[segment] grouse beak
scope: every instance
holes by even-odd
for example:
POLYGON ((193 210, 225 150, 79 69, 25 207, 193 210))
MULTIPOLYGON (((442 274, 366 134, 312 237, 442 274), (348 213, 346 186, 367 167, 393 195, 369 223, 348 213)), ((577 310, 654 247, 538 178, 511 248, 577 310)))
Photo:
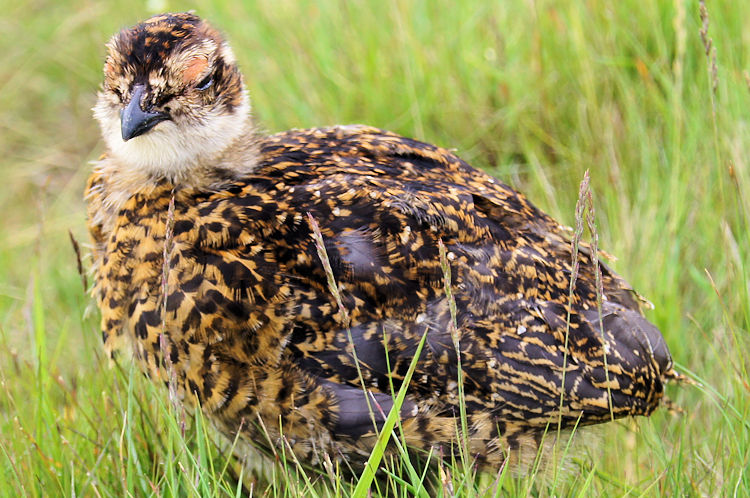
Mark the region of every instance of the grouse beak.
POLYGON ((141 101, 145 89, 144 85, 136 85, 133 89, 131 99, 125 109, 121 111, 121 130, 123 142, 145 133, 154 127, 159 122, 169 119, 169 114, 162 112, 155 112, 145 111, 141 109, 141 101))

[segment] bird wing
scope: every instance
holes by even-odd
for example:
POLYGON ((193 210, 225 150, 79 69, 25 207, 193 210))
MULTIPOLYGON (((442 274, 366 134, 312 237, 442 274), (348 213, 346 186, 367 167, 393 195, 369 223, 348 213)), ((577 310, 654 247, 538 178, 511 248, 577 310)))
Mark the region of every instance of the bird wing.
POLYGON ((509 187, 472 168, 446 150, 361 126, 295 131, 269 137, 261 146, 262 160, 254 176, 212 197, 196 225, 206 250, 219 254, 215 267, 234 265, 217 286, 233 288, 242 303, 264 302, 266 318, 258 327, 282 315, 290 326, 279 326, 274 341, 257 348, 289 358, 303 372, 321 380, 347 410, 339 419, 339 431, 358 435, 372 408, 358 389, 362 380, 373 392, 389 394, 399 386, 423 335, 427 333, 426 346, 414 377, 412 402, 434 413, 457 413, 457 345, 465 378, 465 394, 470 411, 488 411, 500 418, 544 422, 561 407, 567 424, 592 422, 608 417, 651 412, 661 395, 661 375, 671 364, 659 332, 641 316, 629 285, 607 268, 603 267, 604 297, 601 331, 590 252, 585 249, 577 256, 581 269, 571 301, 569 294, 571 250, 569 241, 557 224, 509 187), (331 291, 308 221, 308 214, 318 222, 341 302, 348 315, 348 324, 331 291), (453 331, 450 301, 444 293, 445 272, 438 253, 440 240, 446 248, 457 312, 453 331), (237 242, 252 238, 252 251, 237 242))

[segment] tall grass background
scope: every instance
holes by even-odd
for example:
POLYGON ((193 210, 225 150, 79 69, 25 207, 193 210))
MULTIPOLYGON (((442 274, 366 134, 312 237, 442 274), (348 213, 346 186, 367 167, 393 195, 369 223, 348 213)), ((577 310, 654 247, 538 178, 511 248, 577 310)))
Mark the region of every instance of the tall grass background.
MULTIPOLYGON (((662 331, 679 368, 699 382, 695 386, 667 387, 667 393, 685 411, 678 416, 661 409, 648 419, 625 420, 582 431, 584 443, 574 446, 570 464, 556 478, 460 476, 446 468, 434 494, 470 496, 519 495, 750 495, 750 375, 748 371, 750 316, 750 170, 750 75, 750 3, 733 1, 675 1, 531 0, 523 2, 422 0, 342 1, 171 2, 0 1, 0 267, 0 496, 234 495, 242 492, 262 496, 348 496, 354 488, 350 481, 305 475, 289 464, 270 467, 270 478, 256 481, 242 475, 215 445, 211 429, 195 414, 183 430, 164 389, 151 385, 126 362, 112 368, 100 352, 97 313, 84 291, 67 231, 86 242, 84 207, 81 194, 92 161, 103 151, 92 113, 104 54, 104 44, 115 31, 158 11, 194 9, 229 36, 244 72, 259 125, 267 131, 345 123, 367 123, 458 150, 459 155, 526 193, 535 203, 565 224, 573 225, 578 185, 589 168, 601 247, 620 258, 612 265, 656 305, 648 315, 662 331)), ((372 492, 404 496, 426 493, 390 477, 372 492)))

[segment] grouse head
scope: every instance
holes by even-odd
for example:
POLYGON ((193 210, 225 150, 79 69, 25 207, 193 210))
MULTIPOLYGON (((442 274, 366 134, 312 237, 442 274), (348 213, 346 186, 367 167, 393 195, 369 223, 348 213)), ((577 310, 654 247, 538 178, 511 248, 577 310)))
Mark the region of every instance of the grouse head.
POLYGON ((99 121, 109 155, 123 168, 174 181, 190 175, 198 167, 217 162, 233 144, 250 131, 249 102, 232 50, 215 29, 191 12, 158 15, 116 34, 108 44, 108 54, 104 68, 104 83, 94 110, 95 118, 99 121))

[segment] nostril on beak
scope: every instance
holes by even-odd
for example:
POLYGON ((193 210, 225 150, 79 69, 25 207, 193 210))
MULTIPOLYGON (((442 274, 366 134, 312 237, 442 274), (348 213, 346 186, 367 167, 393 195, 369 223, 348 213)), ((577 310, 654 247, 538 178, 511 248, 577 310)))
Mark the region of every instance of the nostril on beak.
POLYGON ((131 139, 147 132, 160 122, 169 119, 169 114, 162 112, 158 112, 144 111, 141 107, 141 101, 146 88, 142 85, 136 85, 133 89, 131 99, 126 108, 121 111, 121 130, 123 142, 131 139))

